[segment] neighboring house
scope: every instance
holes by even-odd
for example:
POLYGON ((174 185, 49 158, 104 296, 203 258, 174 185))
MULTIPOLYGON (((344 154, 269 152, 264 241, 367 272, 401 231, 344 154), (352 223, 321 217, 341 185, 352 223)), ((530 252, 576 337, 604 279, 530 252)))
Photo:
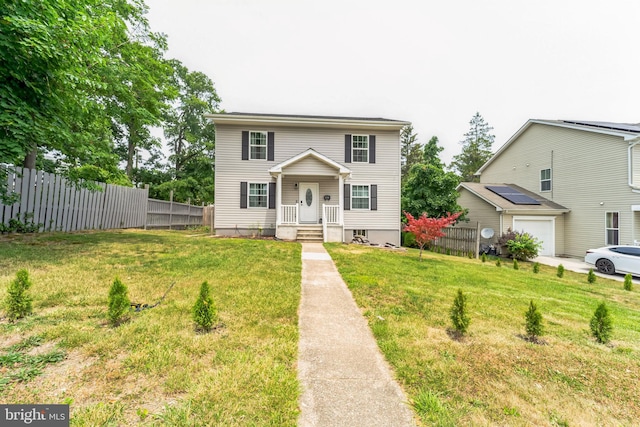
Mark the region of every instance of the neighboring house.
POLYGON ((387 119, 236 113, 220 113, 206 116, 216 124, 215 207, 215 234, 227 236, 257 234, 272 235, 285 240, 310 240, 350 242, 355 235, 365 236, 371 243, 400 243, 400 131, 408 122, 387 119))
POLYGON ((631 124, 579 121, 529 120, 516 134, 512 136, 478 172, 480 184, 462 183, 458 189, 460 193, 459 204, 469 210, 468 219, 480 222, 480 227, 493 228, 495 232, 494 241, 509 228, 516 231, 528 231, 544 242, 541 254, 583 257, 587 249, 607 245, 640 243, 640 124, 631 124), (493 191, 486 187, 509 187, 493 191))

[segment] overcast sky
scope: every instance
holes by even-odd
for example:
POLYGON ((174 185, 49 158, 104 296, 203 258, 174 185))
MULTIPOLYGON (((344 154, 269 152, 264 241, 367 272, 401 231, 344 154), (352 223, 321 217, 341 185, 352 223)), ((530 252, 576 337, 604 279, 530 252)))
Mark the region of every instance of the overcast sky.
POLYGON ((527 1, 507 0, 420 0, 146 0, 152 30, 168 35, 169 56, 181 60, 190 70, 204 72, 213 80, 226 112, 241 112, 380 117, 410 121, 423 144, 434 134, 446 150, 440 155, 447 164, 461 149, 459 142, 469 127, 469 121, 477 110, 495 130, 494 152, 530 118, 591 120, 640 123, 640 0, 545 0, 527 1))

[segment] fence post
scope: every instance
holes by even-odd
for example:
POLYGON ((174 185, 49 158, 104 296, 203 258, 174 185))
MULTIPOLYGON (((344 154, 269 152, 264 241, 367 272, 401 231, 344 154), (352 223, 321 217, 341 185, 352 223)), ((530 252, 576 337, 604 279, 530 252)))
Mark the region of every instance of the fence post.
POLYGON ((171 231, 172 227, 172 217, 173 199, 173 190, 170 190, 170 201, 169 220, 169 228, 171 231))
POLYGON ((214 221, 215 205, 213 205, 210 210, 210 234, 214 235, 214 221))
POLYGON ((186 228, 185 229, 189 228, 191 224, 191 217, 190 210, 191 212, 190 196, 187 200, 187 207, 188 205, 187 211, 188 209, 187 216, 187 221, 188 225, 184 227, 186 228))
POLYGON ((148 196, 149 188, 149 184, 145 184, 144 189, 145 187, 146 193, 145 209, 144 224, 144 230, 147 230, 148 216, 149 209, 148 202, 149 197, 148 196))
POLYGON ((477 259, 479 258, 480 236, 481 229, 480 228, 480 223, 478 220, 476 230, 476 240, 474 252, 475 252, 475 258, 477 259))

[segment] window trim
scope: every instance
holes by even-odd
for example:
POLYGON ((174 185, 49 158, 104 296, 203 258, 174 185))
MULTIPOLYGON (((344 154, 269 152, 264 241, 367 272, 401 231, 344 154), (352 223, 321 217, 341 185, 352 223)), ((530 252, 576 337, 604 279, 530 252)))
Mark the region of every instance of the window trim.
POLYGON ((247 182, 247 209, 269 209, 269 183, 261 182, 247 182), (251 185, 263 185, 265 188, 265 195, 259 195, 261 194, 255 195, 254 193, 253 197, 265 197, 265 206, 251 206, 251 196, 252 198, 251 189, 251 185))
POLYGON ((268 158, 268 149, 269 145, 268 138, 268 132, 264 131, 249 131, 248 150, 248 160, 252 161, 266 161, 268 158), (252 147, 264 147, 264 158, 254 158, 252 155, 252 147), (262 134, 264 137, 264 145, 252 144, 252 134, 262 134))
POLYGON ((550 192, 552 189, 552 173, 551 168, 547 168, 545 169, 541 169, 540 172, 540 191, 543 192, 550 192), (549 173, 549 178, 547 179, 543 179, 542 174, 542 173, 546 171, 550 172, 549 173), (549 189, 543 189, 543 183, 545 183, 548 182, 549 184, 549 189))
MULTIPOLYGON (((361 134, 351 134, 351 163, 369 163, 370 155, 370 136, 361 134), (364 137, 366 141, 367 147, 366 146, 366 160, 356 160, 356 156, 354 154, 355 150, 365 150, 365 149, 361 148, 354 148, 354 142, 355 144, 354 137, 364 137)), ((364 142, 363 140, 359 142, 364 142)))
POLYGON ((351 190, 350 199, 350 210, 361 210, 359 211, 371 210, 371 184, 351 184, 350 192, 351 190), (364 197, 354 197, 354 187, 367 187, 367 208, 358 207, 354 207, 354 199, 364 199, 364 197))
POLYGON ((352 237, 360 236, 361 237, 367 238, 367 236, 368 234, 366 229, 353 229, 352 232, 352 237))
MULTIPOLYGON (((620 237, 620 211, 606 211, 605 214, 605 245, 609 246, 614 245, 619 245, 620 237), (609 214, 610 214, 615 214, 617 221, 617 227, 608 227, 608 218, 609 214), (617 231, 615 242, 609 242, 609 231, 617 231)), ((612 226, 613 224, 613 215, 612 216, 612 226)))

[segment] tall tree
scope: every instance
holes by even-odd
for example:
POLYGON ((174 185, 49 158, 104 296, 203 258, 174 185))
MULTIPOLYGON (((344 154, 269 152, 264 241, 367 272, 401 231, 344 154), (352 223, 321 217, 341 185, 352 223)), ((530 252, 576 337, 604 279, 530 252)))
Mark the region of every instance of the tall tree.
POLYGON ((490 133, 493 129, 477 111, 470 121, 470 128, 468 132, 464 134, 465 139, 460 142, 462 145, 462 152, 454 157, 451 166, 459 175, 462 181, 469 182, 476 182, 479 180, 474 175, 481 166, 488 161, 492 154, 491 148, 495 138, 495 136, 490 133))
POLYGON ((403 184, 406 180, 410 170, 413 165, 421 162, 422 156, 420 145, 417 141, 417 136, 414 132, 412 125, 406 125, 401 131, 401 175, 403 184))
POLYGON ((444 149, 438 146, 438 138, 433 136, 422 151, 423 161, 412 166, 407 179, 402 188, 401 198, 403 211, 409 213, 415 217, 420 217, 424 212, 433 217, 439 217, 451 212, 458 212, 462 211, 457 202, 458 195, 456 188, 459 183, 459 178, 454 172, 446 172, 438 154, 444 149))

